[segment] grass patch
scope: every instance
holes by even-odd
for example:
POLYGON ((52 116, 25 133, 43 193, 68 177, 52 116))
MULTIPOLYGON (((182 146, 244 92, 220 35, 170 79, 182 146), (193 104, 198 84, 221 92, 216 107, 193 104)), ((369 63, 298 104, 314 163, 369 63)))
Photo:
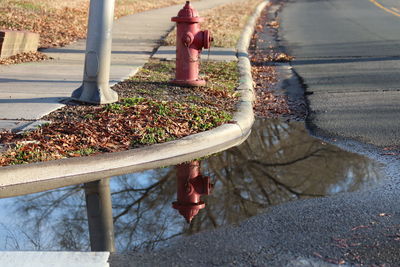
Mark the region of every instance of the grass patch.
POLYGON ((168 83, 174 76, 174 62, 165 62, 152 60, 132 78, 118 84, 113 88, 119 92, 121 98, 120 102, 104 105, 69 105, 48 115, 42 119, 51 121, 50 124, 41 126, 33 131, 18 135, 4 132, 0 134, 0 142, 9 149, 0 153, 0 166, 51 160, 63 158, 86 156, 106 152, 115 152, 157 143, 162 143, 214 128, 232 120, 232 114, 237 97, 233 89, 238 85, 237 67, 236 63, 220 63, 212 62, 203 67, 208 83, 206 87, 177 87, 168 83))
POLYGON ((112 88, 117 91, 121 98, 140 97, 156 100, 165 101, 173 101, 181 103, 191 103, 204 106, 215 105, 224 110, 229 110, 231 106, 230 100, 235 99, 236 95, 234 90, 238 85, 238 79, 237 62, 214 62, 204 63, 201 65, 202 75, 207 82, 207 86, 191 88, 187 87, 177 87, 168 83, 173 79, 175 72, 175 62, 168 61, 150 60, 134 77, 116 85, 112 88))
POLYGON ((9 3, 19 8, 31 11, 40 11, 43 7, 40 3, 36 2, 24 1, 10 1, 9 3))

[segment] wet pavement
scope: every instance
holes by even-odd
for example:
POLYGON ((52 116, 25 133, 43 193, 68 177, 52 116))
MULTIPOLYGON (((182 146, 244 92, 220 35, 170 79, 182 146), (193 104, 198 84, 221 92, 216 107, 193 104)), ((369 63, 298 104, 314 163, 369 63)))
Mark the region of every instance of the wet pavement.
MULTIPOLYGON (((171 167, 132 174, 111 179, 114 218, 117 250, 122 251, 148 251, 169 245, 177 237, 238 223, 248 218, 264 212, 273 206, 290 201, 330 195, 369 188, 379 182, 381 165, 362 156, 348 152, 309 136, 303 122, 285 122, 278 120, 258 119, 248 140, 240 146, 203 160, 201 169, 203 174, 210 176, 215 186, 212 194, 203 198, 207 207, 200 211, 189 226, 171 205, 176 198, 175 168, 171 167)), ((0 204, 5 215, 0 223, 0 249, 7 250, 89 250, 84 194, 80 185, 17 198, 0 200, 0 204)))

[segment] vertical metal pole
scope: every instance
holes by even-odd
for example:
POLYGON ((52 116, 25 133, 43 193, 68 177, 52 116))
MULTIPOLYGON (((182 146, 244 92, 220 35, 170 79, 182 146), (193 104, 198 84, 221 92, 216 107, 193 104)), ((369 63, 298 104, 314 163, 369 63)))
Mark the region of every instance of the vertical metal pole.
POLYGON ((111 179, 103 179, 100 180, 84 184, 86 199, 86 203, 89 227, 91 250, 94 251, 106 251, 115 252, 114 234, 112 211, 112 205, 109 181, 111 179))
POLYGON ((109 82, 111 58, 112 28, 114 13, 114 6, 115 0, 91 0, 89 14, 87 39, 86 46, 85 63, 83 79, 83 84, 73 92, 71 97, 76 100, 83 102, 98 104, 104 104, 118 101, 118 94, 109 87, 109 82))

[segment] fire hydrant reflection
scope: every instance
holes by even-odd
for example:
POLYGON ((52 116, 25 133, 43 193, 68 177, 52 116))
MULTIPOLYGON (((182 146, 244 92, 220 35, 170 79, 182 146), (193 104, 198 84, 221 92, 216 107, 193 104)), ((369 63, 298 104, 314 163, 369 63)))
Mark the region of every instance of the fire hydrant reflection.
POLYGON ((201 31, 199 23, 205 20, 203 18, 198 16, 197 11, 191 6, 190 1, 186 1, 185 6, 179 11, 178 16, 170 18, 172 21, 177 22, 176 56, 176 73, 175 78, 171 83, 184 86, 204 86, 206 82, 198 76, 199 74, 199 61, 202 48, 208 49, 211 45, 212 39, 210 31, 207 30, 201 31))
POLYGON ((203 195, 209 195, 211 192, 213 186, 210 181, 210 177, 205 176, 201 175, 200 170, 200 161, 194 161, 189 163, 184 163, 176 166, 177 170, 177 201, 173 203, 173 208, 177 209, 181 215, 185 218, 188 223, 190 223, 194 216, 198 214, 199 210, 205 208, 205 203, 199 198, 203 195))

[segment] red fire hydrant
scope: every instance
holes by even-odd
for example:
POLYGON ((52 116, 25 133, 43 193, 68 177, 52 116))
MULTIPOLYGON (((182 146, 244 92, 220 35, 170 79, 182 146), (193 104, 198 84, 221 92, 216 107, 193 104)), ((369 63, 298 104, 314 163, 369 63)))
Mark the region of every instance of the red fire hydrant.
POLYGON ((193 162, 177 165, 177 201, 173 203, 173 208, 178 210, 180 214, 184 217, 189 224, 194 216, 198 214, 199 210, 205 208, 205 203, 199 198, 203 195, 209 195, 211 192, 213 186, 210 181, 209 177, 201 175, 200 170, 200 161, 193 161, 193 162))
POLYGON ((204 86, 206 81, 199 77, 199 65, 200 55, 202 48, 209 49, 212 41, 211 32, 207 30, 201 31, 199 23, 204 21, 204 18, 199 17, 197 11, 191 6, 190 1, 186 1, 185 6, 179 11, 178 16, 170 18, 172 21, 177 22, 176 56, 176 73, 175 78, 172 83, 183 86, 204 86))

